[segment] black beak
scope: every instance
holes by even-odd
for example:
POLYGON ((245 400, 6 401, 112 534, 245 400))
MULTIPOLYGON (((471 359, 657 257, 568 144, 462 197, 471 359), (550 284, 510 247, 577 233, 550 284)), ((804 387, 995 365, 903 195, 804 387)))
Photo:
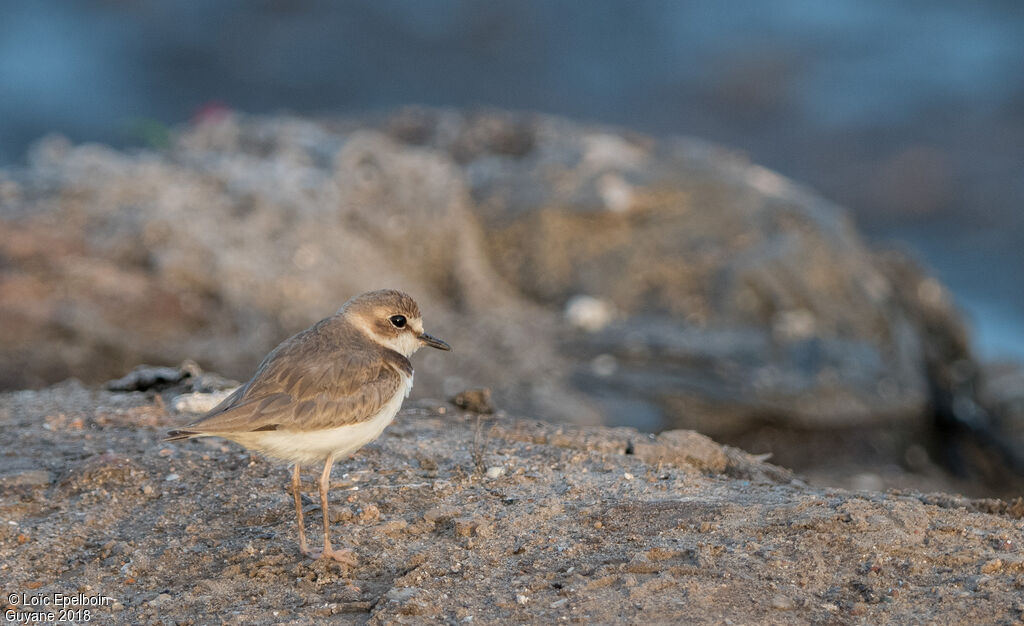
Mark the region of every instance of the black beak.
POLYGON ((421 333, 418 337, 420 341, 429 346, 438 349, 448 351, 452 350, 451 346, 443 340, 433 337, 425 333, 421 333))

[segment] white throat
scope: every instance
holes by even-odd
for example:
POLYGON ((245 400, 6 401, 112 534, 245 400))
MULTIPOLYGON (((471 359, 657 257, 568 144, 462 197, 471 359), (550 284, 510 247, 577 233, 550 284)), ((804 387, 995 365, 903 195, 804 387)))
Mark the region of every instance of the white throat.
POLYGON ((421 342, 414 334, 406 332, 395 338, 390 338, 382 343, 408 358, 421 347, 421 342))

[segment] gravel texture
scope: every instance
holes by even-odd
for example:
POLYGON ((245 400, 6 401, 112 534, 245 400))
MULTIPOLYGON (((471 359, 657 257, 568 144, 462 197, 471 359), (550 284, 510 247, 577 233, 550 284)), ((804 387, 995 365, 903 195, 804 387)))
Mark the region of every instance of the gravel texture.
MULTIPOLYGON (((327 616, 340 623, 754 623, 1019 623, 1024 613, 1024 504, 937 494, 860 492, 812 488, 789 472, 690 431, 668 431, 656 437, 625 428, 558 426, 528 419, 465 412, 451 404, 423 399, 406 408, 381 439, 335 467, 331 490, 332 537, 358 554, 357 567, 307 560, 298 551, 287 469, 215 439, 168 445, 160 440, 165 429, 188 418, 168 413, 171 394, 99 391, 71 382, 41 390, 0 395, 0 425, 5 439, 0 458, 0 577, 6 601, 13 592, 29 601, 61 594, 110 597, 108 605, 91 608, 93 623, 321 623, 327 616)), ((306 477, 306 520, 314 545, 319 541, 319 511, 311 474, 306 477)), ((29 610, 20 599, 4 611, 29 610)))

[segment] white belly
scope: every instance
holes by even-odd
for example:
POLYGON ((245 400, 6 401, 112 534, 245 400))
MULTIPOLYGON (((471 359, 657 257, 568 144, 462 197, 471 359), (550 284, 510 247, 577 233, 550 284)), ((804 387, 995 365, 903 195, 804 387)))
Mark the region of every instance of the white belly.
POLYGON ((377 438, 392 421, 411 390, 413 380, 410 376, 403 387, 369 420, 356 424, 329 429, 312 431, 290 431, 286 430, 240 433, 241 437, 231 437, 244 446, 258 450, 269 456, 295 463, 307 463, 322 462, 328 455, 334 455, 336 460, 346 457, 377 438))

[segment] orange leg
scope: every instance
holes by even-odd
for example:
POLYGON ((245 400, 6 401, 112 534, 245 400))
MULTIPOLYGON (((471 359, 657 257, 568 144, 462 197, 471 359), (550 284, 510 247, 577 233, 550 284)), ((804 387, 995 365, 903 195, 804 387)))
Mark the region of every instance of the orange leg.
POLYGON ((301 488, 300 465, 296 462, 294 469, 292 480, 292 489, 295 503, 297 519, 300 549, 303 555, 312 556, 315 554, 308 550, 304 529, 303 515, 301 501, 301 488))
POLYGON ((316 558, 328 558, 354 567, 359 562, 351 550, 344 549, 338 550, 332 549, 329 537, 329 530, 330 520, 328 506, 328 492, 330 484, 330 476, 334 459, 333 455, 329 455, 325 460, 324 468, 320 478, 319 487, 324 529, 324 549, 316 558))

